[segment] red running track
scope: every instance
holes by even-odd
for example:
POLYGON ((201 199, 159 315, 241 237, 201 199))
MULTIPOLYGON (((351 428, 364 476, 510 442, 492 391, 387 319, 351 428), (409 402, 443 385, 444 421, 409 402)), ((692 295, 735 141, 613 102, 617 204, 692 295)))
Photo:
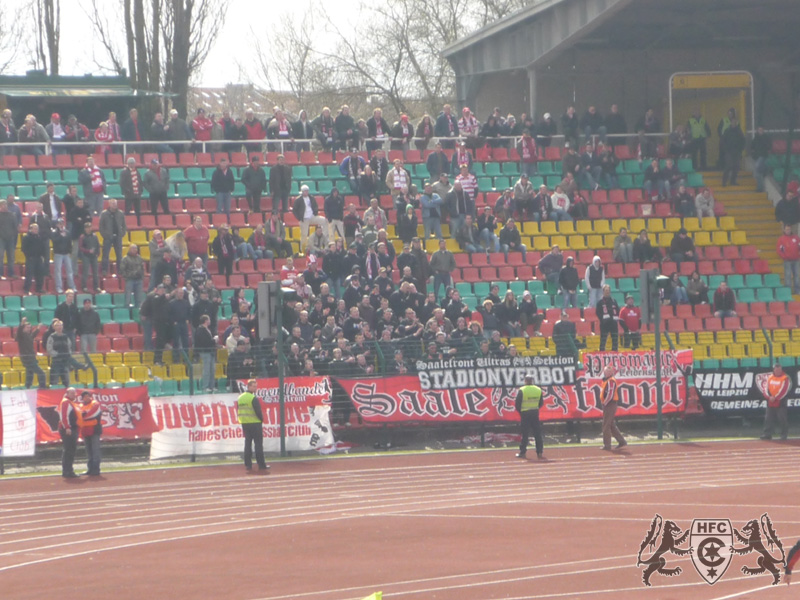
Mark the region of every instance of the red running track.
POLYGON ((798 444, 740 442, 630 446, 622 452, 607 454, 594 447, 546 449, 548 461, 514 459, 513 450, 416 454, 291 461, 275 464, 270 475, 246 475, 242 466, 225 466, 112 473, 98 480, 43 477, 0 481, 0 598, 14 600, 49 598, 91 600, 224 598, 240 600, 360 599, 380 589, 387 599, 493 600, 558 598, 726 600, 736 598, 800 598, 800 583, 772 587, 770 576, 743 576, 740 567, 755 562, 755 555, 735 557, 725 576, 712 587, 702 581, 687 558, 668 556, 669 566, 682 566, 680 577, 652 576, 652 588, 643 587, 636 554, 656 511, 686 529, 694 518, 729 518, 736 528, 768 511, 787 551, 800 535, 798 444))

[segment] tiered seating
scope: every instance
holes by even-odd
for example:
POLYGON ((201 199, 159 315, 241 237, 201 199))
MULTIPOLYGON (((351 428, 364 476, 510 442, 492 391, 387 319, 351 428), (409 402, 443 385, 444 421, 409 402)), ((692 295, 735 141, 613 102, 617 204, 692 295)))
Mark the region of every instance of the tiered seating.
MULTIPOLYGON (((634 236, 645 228, 656 245, 666 249, 678 228, 685 227, 695 239, 699 256, 698 269, 713 291, 723 279, 737 292, 737 317, 721 322, 710 314, 710 306, 663 308, 663 329, 679 347, 694 347, 697 360, 726 363, 762 361, 769 355, 766 334, 774 344, 774 353, 785 361, 800 354, 800 334, 795 334, 800 308, 747 239, 720 205, 717 218, 681 219, 671 214, 667 204, 653 206, 642 197, 642 166, 622 147, 616 148, 621 161, 618 170, 619 188, 586 193, 590 203, 588 220, 573 222, 520 223, 523 241, 529 249, 524 262, 520 253, 511 253, 506 261, 502 254, 463 254, 453 239, 447 241, 448 248, 457 253, 456 286, 472 309, 484 298, 492 281, 519 294, 528 289, 546 315, 540 331, 545 335, 508 340, 524 354, 553 354, 556 348, 548 337, 560 315, 561 296, 549 294, 535 266, 553 244, 559 244, 566 254, 574 256, 580 275, 596 253, 606 262, 608 281, 619 303, 629 293, 639 302, 639 264, 615 264, 612 254, 613 240, 623 226, 634 236)), ((120 282, 113 273, 103 281, 105 293, 93 296, 104 327, 98 339, 99 354, 92 356, 102 385, 130 385, 149 380, 152 394, 187 393, 186 365, 170 363, 170 352, 164 354, 165 366, 153 365, 152 353, 144 351, 136 308, 125 306, 120 282)), ((186 153, 177 156, 166 154, 159 158, 170 170, 173 194, 169 202, 171 214, 154 217, 144 212, 140 219, 126 217, 129 231, 125 245, 137 243, 145 260, 149 258, 148 240, 156 226, 169 235, 188 226, 196 214, 213 228, 226 219, 214 213, 217 206, 210 189, 210 178, 219 155, 186 153)), ((86 156, 61 156, 34 158, 6 157, 0 170, 0 194, 16 193, 25 212, 33 211, 32 201, 45 192, 45 182, 54 182, 60 195, 76 180, 86 156)), ((0 281, 0 345, 6 384, 15 387, 25 382, 12 333, 23 315, 35 323, 49 323, 59 301, 48 279, 48 295, 22 297, 22 280, 0 281)), ((512 186, 519 177, 519 158, 513 149, 480 150, 473 166, 479 181, 478 208, 494 204, 504 188, 512 186)), ((326 195, 335 184, 347 194, 348 187, 330 153, 303 152, 286 156, 294 171, 293 194, 305 183, 316 195, 326 195)), ((255 268, 249 260, 239 262, 229 287, 247 287, 249 293, 265 272, 281 269, 282 260, 260 260, 255 268)), ((578 297, 579 308, 569 310, 588 349, 598 348, 597 320, 582 290, 578 297)), ((263 217, 248 213, 241 184, 237 187, 229 221, 247 237, 263 217)), ((560 148, 549 148, 531 183, 553 187, 560 182, 560 148)), ((120 196, 118 178, 125 156, 95 157, 106 173, 109 197, 120 196)), ((211 258, 208 270, 224 294, 218 332, 228 327, 230 289, 211 258)), ((427 153, 405 152, 406 165, 417 183, 429 177, 424 161, 427 153)), ((690 161, 677 162, 690 187, 703 186, 702 175, 694 172, 690 161)), ((299 252, 300 231, 293 216, 285 216, 289 238, 299 252)), ((680 272, 684 280, 696 265, 684 262, 680 269, 667 260, 662 266, 663 273, 680 272)), ((237 179, 248 158, 244 153, 230 155, 237 179)), ((225 352, 220 350, 217 370, 220 386, 224 388, 225 352)), ((643 335, 644 348, 655 345, 651 327, 643 335)), ((154 155, 132 155, 143 169, 154 155)), ((401 248, 392 224, 386 229, 398 252, 401 248)), ((383 208, 393 208, 388 193, 379 199, 383 208)), ((427 250, 434 252, 438 244, 431 239, 427 250)), ((78 372, 79 381, 86 383, 87 372, 78 372)), ((388 210, 390 223, 395 223, 395 210, 388 210)), ((346 202, 358 204, 356 196, 346 196, 346 202)), ((276 157, 268 154, 267 161, 274 164, 276 157)), ((17 262, 24 262, 18 249, 17 262)), ((302 269, 304 260, 294 261, 302 269)), ((40 357, 44 367, 49 359, 40 357)))

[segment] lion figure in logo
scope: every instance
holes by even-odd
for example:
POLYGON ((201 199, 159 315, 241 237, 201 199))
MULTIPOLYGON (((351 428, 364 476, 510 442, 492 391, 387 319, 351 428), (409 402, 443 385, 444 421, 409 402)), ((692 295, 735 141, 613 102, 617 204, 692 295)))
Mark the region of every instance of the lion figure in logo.
POLYGON ((737 540, 746 545, 741 548, 730 547, 731 552, 740 555, 745 555, 755 551, 759 556, 757 563, 758 567, 742 566, 741 571, 746 575, 758 575, 769 571, 773 577, 773 585, 777 585, 780 581, 780 567, 784 565, 785 556, 783 546, 774 529, 768 514, 764 513, 759 520, 753 518, 743 526, 741 532, 734 528, 734 534, 737 540), (762 531, 770 549, 776 547, 779 552, 780 558, 775 557, 766 549, 762 535, 762 531))
POLYGON ((646 537, 641 544, 638 556, 637 566, 646 565, 642 575, 642 581, 647 586, 651 586, 650 577, 656 572, 662 575, 671 577, 679 575, 682 571, 681 567, 666 568, 667 561, 664 557, 668 552, 678 556, 683 556, 691 554, 693 548, 683 549, 677 547, 686 541, 690 534, 690 530, 684 532, 671 520, 664 521, 660 515, 656 513, 646 537), (648 546, 652 553, 647 559, 643 558, 643 553, 648 546), (653 550, 658 540, 659 536, 661 536, 657 549, 653 550))

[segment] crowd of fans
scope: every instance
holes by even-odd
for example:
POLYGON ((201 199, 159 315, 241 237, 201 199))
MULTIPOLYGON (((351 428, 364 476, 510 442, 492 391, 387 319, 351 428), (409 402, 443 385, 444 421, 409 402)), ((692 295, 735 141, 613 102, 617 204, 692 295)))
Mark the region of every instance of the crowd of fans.
MULTIPOLYGON (((126 304, 139 308, 145 350, 153 350, 156 364, 162 362, 164 349, 171 345, 177 362, 181 350, 193 349, 201 359, 203 388, 214 390, 216 349, 224 347, 229 355, 227 375, 232 380, 274 372, 277 350, 261 343, 254 306, 237 290, 231 302, 232 319, 224 330, 218 327, 222 297, 208 270, 212 256, 227 285, 239 262, 273 258, 285 259, 278 278, 295 293, 284 309, 288 371, 292 374, 330 373, 344 375, 412 372, 415 359, 473 355, 512 356, 518 351, 502 339, 538 335, 544 316, 531 292, 499 294, 498 286, 471 311, 452 284, 456 262, 441 228, 448 223, 450 235, 466 253, 518 253, 524 264, 527 252, 517 222, 587 218, 587 191, 617 186, 616 145, 626 143, 627 125, 615 105, 604 118, 591 106, 580 119, 571 106, 560 119, 565 149, 561 163, 561 182, 554 189, 530 184, 539 160, 560 129, 549 113, 536 124, 530 115, 504 116, 496 108, 482 125, 467 107, 457 119, 447 104, 435 120, 426 115, 414 126, 404 114, 390 127, 377 108, 369 120, 355 121, 345 105, 335 117, 326 109, 311 121, 303 110, 293 122, 279 109, 262 122, 249 109, 242 118, 207 116, 201 107, 190 124, 172 110, 167 121, 158 113, 149 128, 143 127, 134 108, 121 126, 113 113, 93 133, 71 116, 64 121, 55 113, 46 128, 29 115, 18 131, 7 109, 0 120, 0 153, 10 151, 2 142, 52 142, 51 152, 77 152, 86 148, 58 145, 59 141, 104 142, 98 151, 113 152, 112 142, 150 140, 158 152, 180 152, 193 148, 188 141, 217 143, 212 149, 260 152, 264 140, 278 141, 286 152, 311 148, 338 151, 337 163, 349 189, 334 188, 320 203, 306 186, 292 199, 292 168, 281 154, 267 175, 256 152, 240 175, 250 212, 262 213, 262 196, 272 197, 270 217, 246 238, 225 222, 213 230, 199 214, 188 228, 167 238, 158 230, 150 232, 148 270, 135 243, 121 256, 127 221, 115 198, 103 205, 107 186, 102 172, 90 156, 79 178, 83 198, 74 185, 59 199, 51 185, 38 202, 21 241, 25 261, 25 292, 42 292, 52 248, 56 290, 101 291, 103 277, 112 272, 110 256, 114 250, 116 272, 124 282, 126 304), (478 183, 473 168, 476 148, 514 146, 520 158, 520 179, 477 214, 478 183), (430 177, 416 185, 401 158, 388 162, 385 149, 426 149, 434 137, 437 141, 425 161, 430 177), (300 227, 300 248, 287 237, 286 215, 291 211, 300 227), (386 232, 391 221, 403 246, 398 254, 386 232), (432 236, 439 240, 439 250, 429 254, 425 243, 432 236), (304 269, 295 268, 295 258, 304 254, 304 269), (100 243, 91 216, 99 216, 100 243), (391 205, 381 205, 380 196, 390 195, 391 205)), ((652 109, 636 123, 636 153, 645 164, 644 191, 653 202, 667 201, 682 216, 714 216, 714 197, 708 187, 690 195, 673 159, 699 154, 704 162, 707 128, 691 121, 670 136, 669 156, 662 167, 653 135, 662 129, 652 109)), ((581 281, 597 316, 603 350, 609 336, 616 351, 620 326, 627 346, 639 346, 641 318, 630 297, 621 311, 605 282, 605 267, 597 256, 581 275, 557 245, 537 264, 551 294, 560 294, 563 308, 576 307, 581 281)), ((152 213, 168 212, 169 171, 154 159, 143 176, 132 158, 120 174, 125 211, 140 216, 143 192, 148 191, 152 213)), ((682 228, 664 251, 654 246, 643 229, 633 240, 623 228, 613 243, 614 261, 648 263, 698 261, 692 240, 682 228)), ((12 194, 0 204, 0 260, 5 252, 9 276, 14 277, 14 254, 23 216, 12 194)), ((709 302, 707 286, 695 271, 685 287, 675 272, 671 287, 663 292, 663 302, 673 304, 709 302)), ((229 216, 235 175, 227 160, 222 158, 210 181, 218 212, 229 216)), ((58 342, 56 352, 80 349, 91 351, 93 329, 55 316, 66 330, 68 345, 58 342)), ((554 331, 558 353, 574 354, 578 344, 565 312, 554 331)), ((716 316, 735 316, 733 292, 722 285, 712 299, 716 316)), ((23 336, 36 334, 29 325, 20 328, 20 349, 32 347, 23 336)), ((44 148, 33 144, 12 151, 37 152, 44 148)), ((29 380, 39 373, 28 356, 29 380)), ((734 117, 720 134, 738 125, 734 117)), ((55 321, 48 331, 50 341, 58 326, 55 321)))

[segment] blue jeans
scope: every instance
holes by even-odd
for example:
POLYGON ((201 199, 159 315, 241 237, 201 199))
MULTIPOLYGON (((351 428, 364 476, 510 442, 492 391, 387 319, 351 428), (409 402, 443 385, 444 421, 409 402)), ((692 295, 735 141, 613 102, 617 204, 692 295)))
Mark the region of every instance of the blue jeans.
POLYGON ((174 324, 173 332, 173 362, 176 363, 180 361, 178 349, 182 349, 188 351, 190 347, 189 345, 188 322, 178 322, 174 324))
POLYGON ((469 243, 466 243, 464 249, 467 253, 471 254, 473 253, 482 252, 484 249, 480 247, 469 243))
POLYGON ((237 248, 237 254, 238 258, 250 258, 255 261, 257 257, 255 250, 252 245, 246 242, 242 242, 237 248))
POLYGON ((677 287, 673 289, 671 297, 671 302, 672 306, 679 304, 689 304, 688 294, 685 287, 677 287))
POLYGON ((4 276, 13 277, 14 275, 15 254, 16 242, 16 235, 13 240, 4 240, 0 239, 0 276, 4 276), (4 268, 4 262, 9 266, 6 274, 4 268), (4 261, 4 254, 6 260, 4 261))
POLYGON ((436 272, 433 277, 434 294, 437 299, 439 298, 439 289, 441 286, 448 287, 452 285, 452 279, 449 273, 444 273, 436 272))
POLYGON ((534 162, 520 162, 520 174, 535 175, 537 172, 537 164, 534 162))
POLYGON ((593 135, 599 136, 601 142, 604 144, 606 143, 607 128, 601 125, 595 130, 592 129, 592 127, 588 126, 584 129, 585 142, 591 142, 593 135))
POLYGON ((517 251, 521 252, 523 261, 524 263, 526 259, 526 254, 527 250, 524 244, 520 244, 517 249, 510 249, 507 244, 501 244, 500 247, 505 256, 506 262, 508 259, 508 255, 509 251, 517 251))
POLYGON ((56 289, 57 293, 61 294, 64 290, 62 278, 62 264, 66 273, 67 288, 75 290, 75 286, 72 261, 70 254, 54 254, 54 274, 56 289))
POLYGON ((227 216, 231 215, 230 214, 231 198, 231 193, 227 192, 220 192, 216 194, 217 204, 217 213, 223 213, 227 216))
POLYGON ((214 352, 204 352, 200 354, 202 365, 201 390, 212 390, 216 388, 215 365, 215 361, 216 357, 214 352))
POLYGON ((499 252, 500 250, 499 238, 496 234, 488 229, 484 229, 480 231, 479 237, 481 242, 484 246, 488 252, 499 252))
POLYGON ((441 221, 440 217, 428 217, 423 219, 423 224, 425 240, 429 238, 431 233, 435 234, 438 239, 443 239, 441 227, 441 221))
POLYGON ((455 216, 450 216, 450 236, 454 237, 456 232, 460 231, 464 224, 466 215, 459 215, 455 216))
MULTIPOLYGON (((659 180, 656 185, 658 194, 663 197, 669 197, 669 182, 663 180, 659 180)), ((653 193, 653 188, 654 186, 652 181, 649 180, 644 182, 644 187, 647 197, 652 197, 653 193)))
POLYGON ((784 285, 791 288, 794 294, 800 293, 800 261, 784 261, 783 265, 784 267, 784 285))
POLYGON ((140 278, 139 280, 125 280, 125 302, 126 306, 131 306, 131 296, 133 296, 134 306, 139 309, 144 299, 143 282, 140 278))
POLYGON ((588 288, 588 306, 592 308, 596 308, 598 302, 602 299, 603 295, 603 290, 600 288, 588 288))
POLYGON ((576 308, 577 306, 577 291, 571 292, 562 289, 563 299, 563 308, 567 308, 571 306, 571 307, 576 308))
POLYGON ((557 223, 563 221, 573 221, 572 217, 567 211, 561 210, 553 210, 552 214, 553 220, 557 223))
POLYGON ((87 456, 87 474, 96 476, 100 475, 101 453, 100 435, 94 433, 93 435, 85 436, 84 440, 87 456))

